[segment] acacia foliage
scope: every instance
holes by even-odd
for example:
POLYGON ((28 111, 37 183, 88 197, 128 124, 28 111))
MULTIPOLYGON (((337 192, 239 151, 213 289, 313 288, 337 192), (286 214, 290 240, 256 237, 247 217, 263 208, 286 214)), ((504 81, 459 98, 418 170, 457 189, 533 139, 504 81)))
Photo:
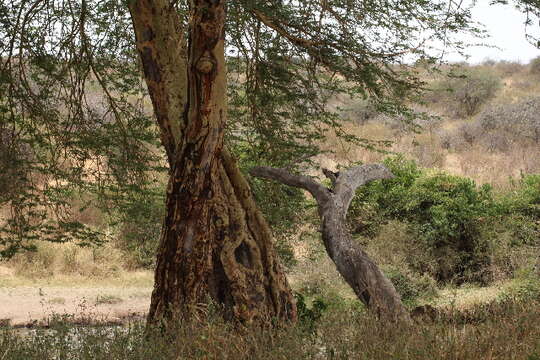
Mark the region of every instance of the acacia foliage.
MULTIPOLYGON (((116 0, 44 1, 38 0, 17 0, 0 5, 0 132, 8 141, 2 149, 3 182, 17 185, 1 196, 2 207, 9 210, 0 223, 1 257, 10 256, 20 249, 32 247, 28 240, 64 241, 77 238, 85 243, 104 240, 98 229, 76 221, 75 210, 71 206, 74 197, 80 197, 87 206, 99 205, 106 209, 155 187, 160 171, 167 171, 152 112, 150 112, 126 2, 116 0)), ((466 32, 478 34, 470 19, 470 11, 451 1, 434 0, 394 1, 287 1, 261 2, 245 0, 228 2, 226 41, 229 66, 229 120, 227 125, 228 145, 243 163, 299 168, 320 152, 318 144, 329 130, 346 140, 370 148, 379 144, 345 134, 337 112, 329 103, 338 94, 368 98, 379 111, 413 117, 406 104, 417 97, 423 86, 415 69, 408 65, 416 60, 432 64, 439 54, 434 44, 464 48, 455 36, 466 32)), ((170 5, 179 12, 181 25, 186 25, 189 1, 172 1, 170 5)), ((272 209, 282 209, 287 197, 282 188, 278 188, 284 194, 272 209)), ((264 201, 268 191, 262 190, 258 196, 264 201)))

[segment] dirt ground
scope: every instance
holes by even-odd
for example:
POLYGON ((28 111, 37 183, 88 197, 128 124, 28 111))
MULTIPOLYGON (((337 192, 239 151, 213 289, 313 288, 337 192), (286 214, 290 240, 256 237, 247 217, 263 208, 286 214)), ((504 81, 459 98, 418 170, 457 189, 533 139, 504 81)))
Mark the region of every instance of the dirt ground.
POLYGON ((151 274, 138 274, 138 280, 124 274, 124 280, 120 277, 113 279, 99 279, 67 278, 48 280, 38 279, 32 280, 15 278, 6 268, 1 268, 0 273, 0 326, 12 326, 16 327, 29 326, 47 326, 56 320, 60 320, 84 324, 121 324, 130 319, 143 318, 148 310, 152 288, 151 274))

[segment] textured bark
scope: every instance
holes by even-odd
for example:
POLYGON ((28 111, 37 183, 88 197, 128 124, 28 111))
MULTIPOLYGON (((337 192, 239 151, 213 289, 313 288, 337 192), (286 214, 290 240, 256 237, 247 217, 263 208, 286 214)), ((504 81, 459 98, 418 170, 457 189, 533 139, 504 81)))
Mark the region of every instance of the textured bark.
POLYGON ((394 321, 401 321, 410 322, 409 315, 393 285, 381 271, 377 265, 361 248, 353 239, 346 225, 346 213, 357 188, 373 180, 391 178, 392 174, 383 165, 373 164, 354 167, 340 174, 335 174, 326 170, 324 174, 331 179, 333 185, 330 189, 316 182, 311 177, 291 174, 285 170, 266 167, 257 167, 251 170, 251 175, 278 181, 287 185, 303 188, 310 192, 318 203, 318 208, 322 224, 322 238, 328 254, 335 264, 339 272, 345 280, 352 288, 359 299, 382 318, 394 321))
POLYGON ((165 148, 170 165, 174 160, 174 153, 184 137, 185 124, 183 120, 184 109, 187 102, 187 90, 188 86, 187 73, 187 62, 186 43, 184 34, 186 29, 177 13, 172 10, 167 0, 133 0, 128 3, 136 39, 137 47, 143 67, 145 79, 152 102, 154 112, 159 126, 162 143, 165 148))
POLYGON ((197 314, 203 305, 212 301, 222 305, 227 317, 247 322, 269 320, 273 318, 295 321, 296 309, 292 294, 274 251, 270 229, 255 204, 249 187, 232 158, 222 146, 227 113, 224 45, 225 1, 191 0, 188 29, 189 43, 186 50, 178 16, 166 0, 137 0, 129 4, 146 79, 171 169, 167 193, 167 210, 158 251, 154 288, 148 319, 149 323, 167 321, 178 316, 189 317, 197 314))

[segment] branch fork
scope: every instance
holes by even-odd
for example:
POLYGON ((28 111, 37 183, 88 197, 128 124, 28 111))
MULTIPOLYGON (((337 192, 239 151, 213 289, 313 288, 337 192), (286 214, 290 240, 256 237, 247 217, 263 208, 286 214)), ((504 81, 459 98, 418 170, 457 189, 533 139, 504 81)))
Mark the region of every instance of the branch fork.
POLYGON ((267 167, 254 167, 249 171, 252 176, 273 180, 287 185, 304 189, 311 193, 318 203, 318 209, 322 224, 322 238, 328 254, 345 280, 352 288, 357 296, 366 306, 380 317, 393 321, 403 321, 409 323, 411 320, 408 312, 402 303, 399 295, 390 281, 382 272, 374 261, 363 251, 358 243, 354 241, 346 225, 346 215, 357 188, 375 180, 394 178, 390 170, 381 164, 368 164, 354 167, 338 173, 323 168, 323 173, 331 182, 331 187, 327 187, 316 181, 312 177, 291 173, 284 169, 267 167))

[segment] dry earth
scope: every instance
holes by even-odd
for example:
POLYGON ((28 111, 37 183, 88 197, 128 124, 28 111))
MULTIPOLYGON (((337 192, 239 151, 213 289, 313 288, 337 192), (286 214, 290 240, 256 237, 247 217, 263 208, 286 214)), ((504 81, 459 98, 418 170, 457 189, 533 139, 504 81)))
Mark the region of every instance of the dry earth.
POLYGON ((70 277, 44 280, 40 279, 33 280, 17 278, 8 268, 0 267, 0 326, 47 326, 56 320, 60 320, 84 324, 120 324, 129 319, 144 317, 149 307, 152 284, 152 278, 149 272, 127 274, 109 279, 87 279, 80 277, 70 277))

